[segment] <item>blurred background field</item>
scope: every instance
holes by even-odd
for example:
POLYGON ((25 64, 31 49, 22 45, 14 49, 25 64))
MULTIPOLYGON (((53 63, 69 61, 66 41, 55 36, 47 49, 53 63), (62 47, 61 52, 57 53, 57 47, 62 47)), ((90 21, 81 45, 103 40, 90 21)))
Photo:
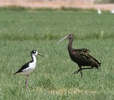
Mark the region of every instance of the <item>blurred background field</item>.
POLYGON ((65 8, 76 8, 91 9, 97 9, 99 8, 103 10, 110 10, 114 9, 114 0, 0 0, 0 5, 1 7, 8 6, 16 6, 21 7, 25 7, 29 8, 28 7, 33 9, 38 8, 48 8, 55 9, 59 9, 64 7, 65 8))
POLYGON ((60 100, 113 100, 114 96, 114 66, 113 68, 114 62, 114 29, 114 15, 107 11, 102 11, 102 14, 99 15, 96 10, 90 9, 89 10, 72 8, 64 8, 53 10, 55 9, 34 9, 19 7, 2 7, 0 10, 0 47, 1 45, 0 52, 0 100, 60 100), (73 48, 86 48, 90 50, 90 54, 99 60, 102 64, 99 69, 95 69, 83 71, 84 76, 81 80, 80 74, 70 76, 74 71, 78 69, 78 66, 70 60, 70 58, 67 49, 68 39, 57 46, 56 43, 63 37, 70 33, 74 34, 73 48), (35 71, 30 75, 29 80, 29 90, 25 90, 25 75, 13 75, 13 73, 19 69, 25 62, 30 60, 30 52, 34 49, 38 50, 41 54, 46 57, 37 57, 38 61, 35 71))

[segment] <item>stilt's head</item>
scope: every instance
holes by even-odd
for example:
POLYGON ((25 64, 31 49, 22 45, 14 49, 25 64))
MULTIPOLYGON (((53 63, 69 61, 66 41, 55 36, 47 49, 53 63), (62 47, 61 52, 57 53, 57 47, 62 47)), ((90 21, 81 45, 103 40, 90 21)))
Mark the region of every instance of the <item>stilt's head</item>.
POLYGON ((38 53, 38 51, 37 50, 33 50, 32 49, 31 54, 36 56, 38 53))
POLYGON ((37 55, 44 57, 42 56, 44 55, 38 54, 40 53, 36 50, 32 50, 31 53, 31 54, 36 56, 37 55))
POLYGON ((61 42, 66 39, 70 39, 69 40, 73 38, 73 34, 70 34, 66 36, 61 39, 57 44, 57 45, 61 42))

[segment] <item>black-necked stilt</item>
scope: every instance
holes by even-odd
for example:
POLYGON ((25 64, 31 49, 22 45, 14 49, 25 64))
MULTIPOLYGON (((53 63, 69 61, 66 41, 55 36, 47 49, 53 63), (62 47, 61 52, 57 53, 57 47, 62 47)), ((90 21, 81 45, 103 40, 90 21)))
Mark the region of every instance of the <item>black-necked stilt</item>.
POLYGON ((37 60, 36 61, 36 56, 37 54, 41 56, 43 56, 39 54, 38 51, 34 50, 32 50, 31 53, 32 60, 24 64, 18 71, 13 74, 14 75, 18 73, 23 74, 27 75, 26 76, 26 82, 25 80, 26 89, 28 86, 28 77, 31 72, 35 69, 37 60))

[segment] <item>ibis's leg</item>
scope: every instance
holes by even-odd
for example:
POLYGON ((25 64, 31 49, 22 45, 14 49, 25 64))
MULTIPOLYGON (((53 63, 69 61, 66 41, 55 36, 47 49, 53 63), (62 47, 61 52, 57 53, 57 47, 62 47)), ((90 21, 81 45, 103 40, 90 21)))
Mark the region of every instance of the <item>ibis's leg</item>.
POLYGON ((79 71, 81 75, 81 79, 83 75, 82 70, 82 66, 79 66, 79 69, 74 72, 73 74, 77 74, 79 71))
POLYGON ((94 68, 92 67, 90 68, 83 68, 79 69, 73 73, 75 74, 80 73, 78 72, 82 73, 82 70, 90 69, 94 68))
POLYGON ((79 66, 80 69, 79 70, 81 75, 81 79, 83 75, 82 70, 82 66, 79 66))
POLYGON ((91 69, 93 69, 93 67, 87 68, 82 68, 82 66, 78 66, 81 68, 77 70, 72 74, 76 74, 80 72, 81 76, 81 79, 83 75, 82 70, 91 69))
POLYGON ((88 68, 83 68, 80 70, 92 69, 94 68, 92 67, 88 68))
POLYGON ((28 76, 30 75, 26 75, 26 78, 25 83, 27 89, 28 87, 28 76))
POLYGON ((83 75, 82 70, 81 69, 80 73, 81 75, 81 79, 83 75))
POLYGON ((76 74, 80 72, 81 76, 81 79, 83 75, 81 67, 79 67, 81 68, 77 70, 71 75, 76 74))

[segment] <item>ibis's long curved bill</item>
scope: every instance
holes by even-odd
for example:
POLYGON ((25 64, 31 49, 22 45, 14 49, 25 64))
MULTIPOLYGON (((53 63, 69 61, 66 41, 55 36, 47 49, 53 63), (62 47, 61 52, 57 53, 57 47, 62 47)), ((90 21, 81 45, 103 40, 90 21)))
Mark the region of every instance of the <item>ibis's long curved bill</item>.
POLYGON ((68 38, 68 35, 64 37, 57 43, 57 45, 64 40, 68 38))

